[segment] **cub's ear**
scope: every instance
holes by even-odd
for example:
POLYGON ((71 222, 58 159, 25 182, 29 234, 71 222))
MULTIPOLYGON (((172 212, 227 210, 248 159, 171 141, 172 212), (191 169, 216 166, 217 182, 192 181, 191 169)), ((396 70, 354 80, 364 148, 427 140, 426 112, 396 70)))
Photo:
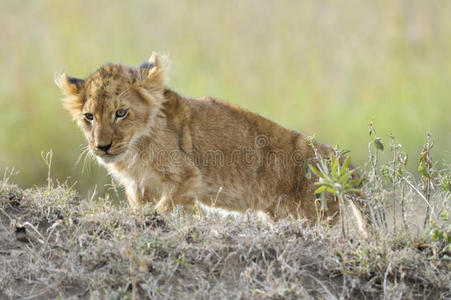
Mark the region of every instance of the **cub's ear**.
POLYGON ((158 68, 160 68, 162 67, 161 60, 159 56, 156 52, 152 52, 151 56, 148 61, 151 64, 158 68))
POLYGON ((165 88, 166 84, 164 73, 165 70, 163 60, 157 53, 153 52, 149 60, 140 64, 138 68, 141 76, 139 86, 147 89, 151 89, 162 90, 165 88))
POLYGON ((63 74, 55 78, 55 82, 57 86, 61 89, 65 97, 63 99, 63 105, 72 115, 74 119, 78 119, 81 115, 82 105, 83 107, 84 87, 85 81, 80 79, 70 77, 65 74, 63 74))
POLYGON ((149 71, 153 68, 154 68, 154 65, 148 61, 143 61, 138 67, 140 71, 144 72, 148 72, 149 71))

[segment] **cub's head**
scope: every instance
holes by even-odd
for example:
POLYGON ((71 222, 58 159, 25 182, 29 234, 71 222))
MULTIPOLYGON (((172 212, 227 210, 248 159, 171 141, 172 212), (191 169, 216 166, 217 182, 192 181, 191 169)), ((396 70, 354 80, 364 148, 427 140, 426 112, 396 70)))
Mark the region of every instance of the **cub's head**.
POLYGON ((156 116, 160 112, 161 106, 164 101, 163 93, 165 88, 163 69, 158 56, 154 52, 149 61, 136 68, 132 68, 119 64, 108 64, 101 67, 85 80, 73 78, 63 74, 57 79, 56 83, 64 93, 63 105, 77 121, 88 141, 90 150, 102 163, 110 163, 118 161, 124 157, 128 150, 132 148, 135 141, 144 136, 151 134, 152 126, 156 116))

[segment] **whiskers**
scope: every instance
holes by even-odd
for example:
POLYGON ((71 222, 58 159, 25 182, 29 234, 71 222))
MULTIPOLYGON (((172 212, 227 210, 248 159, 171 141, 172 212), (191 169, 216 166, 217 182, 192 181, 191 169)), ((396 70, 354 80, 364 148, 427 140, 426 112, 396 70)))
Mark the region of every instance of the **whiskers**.
POLYGON ((91 163, 94 159, 95 158, 93 154, 89 151, 89 145, 88 145, 83 146, 82 144, 81 151, 81 152, 76 161, 74 167, 78 166, 78 165, 83 159, 82 173, 86 172, 85 171, 85 170, 89 173, 91 169, 91 163))
MULTIPOLYGON (((129 166, 140 164, 149 165, 149 156, 151 149, 146 149, 144 150, 141 144, 140 138, 132 140, 127 146, 125 150, 119 154, 112 156, 111 158, 107 156, 102 158, 98 157, 91 152, 88 145, 80 145, 80 153, 74 165, 76 167, 82 164, 82 173, 85 173, 85 171, 90 172, 92 167, 92 161, 96 161, 102 165, 104 163, 114 163, 127 161, 125 163, 129 166)), ((117 147, 116 150, 123 149, 123 146, 118 145, 118 149, 117 147)))

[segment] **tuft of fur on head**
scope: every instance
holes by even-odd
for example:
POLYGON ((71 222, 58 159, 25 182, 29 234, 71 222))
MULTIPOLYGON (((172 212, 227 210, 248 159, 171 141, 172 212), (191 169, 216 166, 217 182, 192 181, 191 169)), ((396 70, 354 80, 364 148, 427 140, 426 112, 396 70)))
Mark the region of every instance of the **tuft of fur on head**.
POLYGON ((64 73, 55 77, 55 83, 62 91, 65 97, 62 99, 64 108, 66 108, 71 114, 74 120, 78 120, 80 118, 83 104, 84 90, 84 85, 85 81, 80 79, 69 77, 64 73))

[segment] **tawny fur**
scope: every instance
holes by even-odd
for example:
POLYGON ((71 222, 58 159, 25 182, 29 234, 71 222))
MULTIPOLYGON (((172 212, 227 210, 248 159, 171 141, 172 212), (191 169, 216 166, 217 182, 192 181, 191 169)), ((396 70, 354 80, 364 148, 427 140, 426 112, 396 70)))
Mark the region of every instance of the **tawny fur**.
MULTIPOLYGON (((149 62, 141 67, 133 68, 118 64, 107 64, 98 69, 85 81, 62 75, 57 82, 65 95, 64 104, 80 125, 89 143, 90 150, 116 179, 124 185, 130 205, 135 207, 154 200, 159 211, 169 211, 176 205, 182 205, 187 208, 193 206, 196 200, 206 205, 242 212, 248 209, 265 212, 275 219, 291 216, 305 217, 311 221, 316 220, 315 199, 315 177, 308 179, 305 172, 305 161, 315 155, 304 134, 283 127, 261 116, 212 98, 194 99, 183 97, 165 86, 164 71, 157 55, 153 54, 149 62), (115 118, 115 112, 120 108, 129 110, 126 118, 120 119, 115 118), (110 144, 107 155, 95 146, 110 144), (95 119, 91 122, 85 118, 86 113, 92 113, 95 119)), ((327 198, 328 216, 338 213, 338 203, 327 198)), ((321 155, 328 155, 332 148, 315 142, 316 147, 321 155)))

